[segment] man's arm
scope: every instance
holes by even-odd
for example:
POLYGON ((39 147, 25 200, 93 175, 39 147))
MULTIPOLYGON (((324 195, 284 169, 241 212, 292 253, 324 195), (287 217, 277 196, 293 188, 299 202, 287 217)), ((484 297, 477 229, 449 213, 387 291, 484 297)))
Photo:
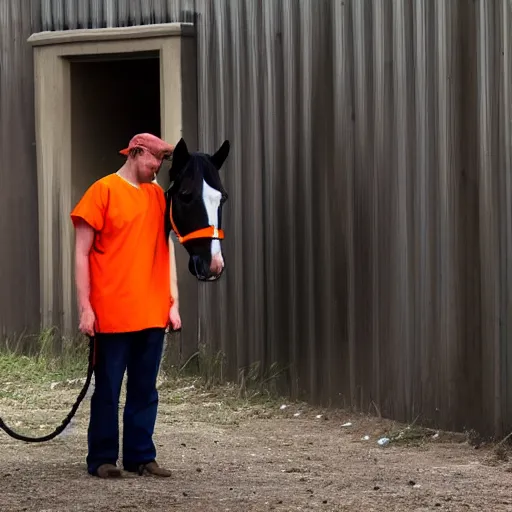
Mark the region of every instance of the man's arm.
POLYGON ((80 321, 80 330, 92 336, 94 333, 94 313, 90 301, 90 278, 89 255, 94 239, 94 229, 83 220, 78 220, 76 226, 75 255, 75 276, 77 292, 77 298, 80 321))
POLYGON ((170 295, 173 300, 173 304, 179 311, 179 299, 178 282, 176 265, 175 250, 173 236, 172 238, 172 231, 169 235, 169 244, 168 242, 169 250, 170 279, 170 295))

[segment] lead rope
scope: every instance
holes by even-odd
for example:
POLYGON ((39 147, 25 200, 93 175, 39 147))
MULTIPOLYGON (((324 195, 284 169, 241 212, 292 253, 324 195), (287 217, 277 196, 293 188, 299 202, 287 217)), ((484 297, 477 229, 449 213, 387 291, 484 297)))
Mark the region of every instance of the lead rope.
POLYGON ((95 359, 95 338, 89 336, 89 352, 87 374, 85 383, 77 399, 70 412, 63 421, 61 425, 56 428, 52 433, 41 437, 29 437, 17 433, 7 426, 0 416, 0 428, 11 437, 17 440, 29 443, 39 443, 49 441, 61 434, 69 424, 76 413, 87 392, 90 385, 94 369, 95 359))

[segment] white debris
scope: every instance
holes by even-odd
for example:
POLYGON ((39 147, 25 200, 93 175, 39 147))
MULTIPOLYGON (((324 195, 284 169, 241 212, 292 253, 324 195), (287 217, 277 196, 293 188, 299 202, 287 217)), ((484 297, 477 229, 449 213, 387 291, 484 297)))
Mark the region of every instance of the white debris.
POLYGON ((316 419, 319 419, 323 417, 321 416, 323 415, 319 414, 317 416, 316 414, 316 419))
POLYGON ((69 385, 73 385, 71 386, 78 385, 84 385, 86 381, 86 378, 84 377, 81 378, 69 379, 65 382, 69 385))
POLYGON ((438 439, 439 437, 439 433, 434 434, 433 437, 432 435, 433 439, 438 439))
POLYGON ((209 408, 212 407, 222 407, 222 403, 220 402, 205 402, 207 403, 203 403, 203 407, 209 408))
POLYGON ((86 377, 81 377, 83 378, 68 379, 64 381, 60 381, 52 382, 50 385, 50 389, 53 390, 57 388, 58 387, 75 387, 79 385, 83 386, 86 381, 86 377))
POLYGON ((370 438, 368 435, 366 435, 362 437, 362 440, 368 441, 370 438))
POLYGON ((294 418, 295 417, 301 416, 299 415, 302 413, 298 412, 294 414, 294 418))
POLYGON ((376 442, 381 446, 387 446, 389 444, 390 440, 389 438, 384 437, 380 439, 376 442))
POLYGON ((352 423, 350 422, 348 422, 344 424, 343 423, 342 427, 348 427, 352 426, 352 423))
POLYGON ((287 405, 284 404, 280 406, 280 410, 283 410, 287 408, 287 405))

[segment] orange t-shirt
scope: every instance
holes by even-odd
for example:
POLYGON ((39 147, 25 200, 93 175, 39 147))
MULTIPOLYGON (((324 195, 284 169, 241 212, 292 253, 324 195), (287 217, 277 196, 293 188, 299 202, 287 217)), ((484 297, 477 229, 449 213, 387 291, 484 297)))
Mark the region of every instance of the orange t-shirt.
POLYGON ((89 255, 90 269, 90 301, 96 317, 96 331, 102 333, 130 332, 151 328, 164 328, 168 325, 169 309, 172 304, 170 289, 169 251, 164 232, 165 198, 162 188, 157 184, 142 184, 137 188, 116 174, 111 174, 93 183, 71 213, 74 226, 80 217, 95 229, 95 238, 89 255))

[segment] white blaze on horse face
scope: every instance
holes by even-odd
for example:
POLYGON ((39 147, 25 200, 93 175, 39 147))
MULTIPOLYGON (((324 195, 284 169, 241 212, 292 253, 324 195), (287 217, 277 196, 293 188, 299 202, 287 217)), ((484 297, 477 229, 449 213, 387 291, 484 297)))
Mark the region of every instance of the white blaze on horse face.
MULTIPOLYGON (((202 196, 204 205, 207 213, 209 225, 218 228, 218 210, 220 206, 222 195, 220 192, 210 186, 203 179, 203 189, 202 196)), ((211 250, 212 258, 216 257, 221 260, 223 265, 220 241, 218 240, 212 240, 211 245, 211 250)))

